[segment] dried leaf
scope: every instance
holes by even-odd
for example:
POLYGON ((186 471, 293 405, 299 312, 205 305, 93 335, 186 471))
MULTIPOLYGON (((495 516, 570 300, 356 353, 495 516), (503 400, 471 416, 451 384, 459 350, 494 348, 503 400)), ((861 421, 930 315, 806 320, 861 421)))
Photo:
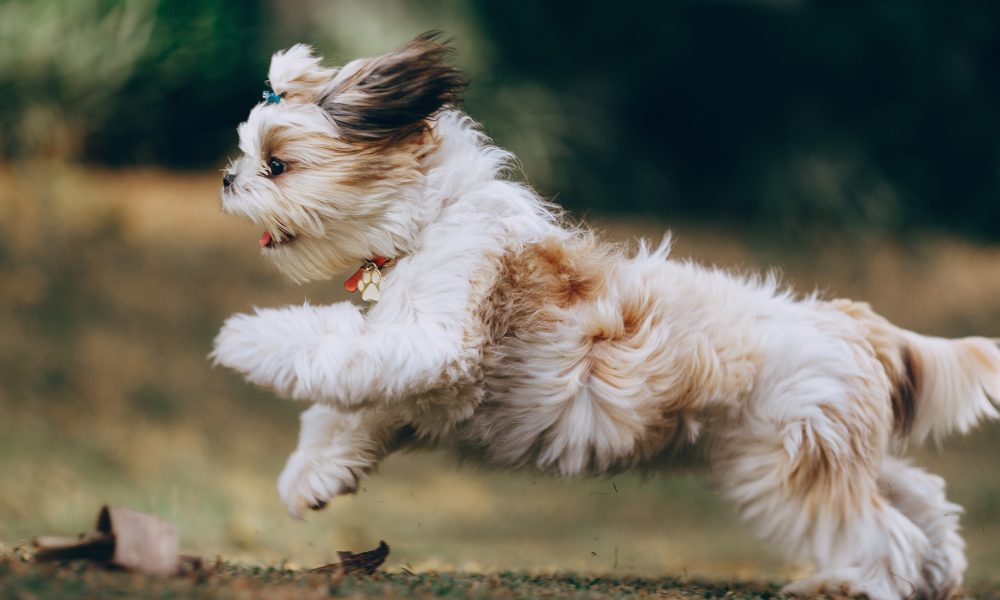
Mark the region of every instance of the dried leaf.
POLYGON ((114 555, 111 563, 126 569, 145 573, 160 574, 173 574, 178 571, 180 547, 179 536, 173 524, 156 517, 125 508, 115 507, 103 507, 99 516, 97 528, 99 532, 111 534, 115 540, 114 555))
POLYGON ((317 573, 340 573, 344 574, 361 573, 371 575, 384 563, 390 551, 389 547, 384 541, 380 541, 379 546, 375 549, 357 554, 347 551, 337 551, 341 563, 332 563, 312 570, 317 573))
POLYGON ((43 561, 85 559, 105 563, 136 572, 155 574, 176 574, 180 567, 179 547, 179 537, 175 527, 170 523, 156 517, 125 508, 104 506, 100 511, 95 532, 73 537, 41 536, 35 539, 36 559, 43 561))
POLYGON ((35 560, 42 561, 72 560, 83 559, 105 562, 110 561, 114 554, 115 541, 113 536, 106 534, 94 532, 87 534, 81 534, 76 537, 48 536, 39 536, 33 540, 33 545, 36 549, 35 560))

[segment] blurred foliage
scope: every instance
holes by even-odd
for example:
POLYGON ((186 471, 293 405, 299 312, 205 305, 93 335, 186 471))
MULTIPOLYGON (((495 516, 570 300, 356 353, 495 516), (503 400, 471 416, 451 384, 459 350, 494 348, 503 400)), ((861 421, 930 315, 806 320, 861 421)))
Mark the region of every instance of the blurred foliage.
POLYGON ((557 90, 561 111, 574 119, 566 134, 570 149, 557 170, 556 188, 603 210, 637 210, 765 220, 791 225, 807 222, 893 229, 912 226, 945 225, 992 235, 1000 234, 1000 77, 1000 3, 697 2, 648 4, 643 11, 597 4, 523 3, 517 11, 499 3, 479 2, 477 16, 485 35, 496 42, 505 80, 531 79, 557 90))
POLYGON ((260 2, 237 0, 161 0, 154 17, 152 38, 132 77, 115 98, 115 114, 87 138, 88 159, 113 164, 157 163, 184 168, 216 166, 234 139, 234 125, 258 99, 264 84, 269 53, 261 37, 265 12, 260 2))
POLYGON ((123 2, 112 5, 96 0, 69 0, 58 2, 33 2, 29 0, 14 0, 0 4, 0 92, 4 101, 0 113, 0 147, 5 155, 34 154, 64 156, 80 152, 83 137, 115 110, 113 102, 119 89, 132 73, 150 38, 152 10, 149 2, 123 2))
POLYGON ((1000 78, 1000 3, 957 3, 774 1, 676 1, 640 5, 566 1, 498 3, 485 0, 410 1, 398 0, 159 0, 4 0, 0 8, 1 151, 9 158, 47 152, 112 165, 155 163, 175 167, 218 167, 235 146, 234 127, 258 98, 270 52, 300 40, 315 43, 334 62, 390 49, 426 29, 437 28, 455 36, 462 64, 473 76, 466 107, 502 143, 517 152, 532 183, 571 209, 750 221, 787 231, 815 225, 878 233, 942 227, 987 237, 1000 234, 1000 78))
POLYGON ((233 117, 246 111, 261 88, 268 58, 259 35, 263 20, 262 3, 225 0, 3 0, 0 4, 0 93, 4 100, 0 113, 0 156, 83 159, 115 165, 153 163, 184 167, 201 167, 217 163, 233 136, 233 117))

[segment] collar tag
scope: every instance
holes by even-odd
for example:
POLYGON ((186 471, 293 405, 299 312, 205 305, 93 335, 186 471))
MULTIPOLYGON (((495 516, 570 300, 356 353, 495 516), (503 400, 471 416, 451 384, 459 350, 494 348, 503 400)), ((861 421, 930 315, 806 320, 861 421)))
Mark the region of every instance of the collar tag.
POLYGON ((366 261, 344 284, 345 289, 349 292, 362 291, 362 300, 369 302, 375 302, 379 300, 381 292, 381 286, 384 281, 384 277, 380 270, 384 266, 389 262, 389 259, 379 256, 373 256, 372 259, 366 261))

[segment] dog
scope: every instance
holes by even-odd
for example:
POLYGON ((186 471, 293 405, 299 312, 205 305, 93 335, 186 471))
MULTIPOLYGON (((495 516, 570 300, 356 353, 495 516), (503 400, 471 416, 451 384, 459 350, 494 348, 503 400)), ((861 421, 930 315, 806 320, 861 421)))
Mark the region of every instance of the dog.
POLYGON ((387 454, 404 447, 439 447, 495 467, 530 467, 568 477, 662 467, 687 448, 702 453, 720 489, 756 533, 794 557, 812 559, 818 574, 787 586, 788 593, 863 595, 873 599, 946 598, 960 585, 966 565, 957 516, 961 508, 945 499, 945 482, 898 457, 905 445, 968 430, 983 419, 998 417, 1000 353, 994 341, 976 337, 955 340, 927 337, 896 327, 863 303, 794 295, 771 277, 750 277, 669 259, 669 237, 655 248, 642 242, 635 251, 602 242, 511 175, 514 156, 494 145, 457 106, 467 81, 452 64, 452 48, 430 33, 386 54, 330 69, 304 44, 274 54, 268 71, 271 89, 238 128, 241 156, 225 169, 221 200, 224 212, 246 218, 262 230, 262 255, 295 282, 327 280, 355 271, 347 285, 378 301, 363 309, 349 302, 264 309, 229 317, 215 341, 211 359, 279 395, 313 404, 302 414, 300 440, 278 481, 281 498, 294 517, 353 491, 387 454))

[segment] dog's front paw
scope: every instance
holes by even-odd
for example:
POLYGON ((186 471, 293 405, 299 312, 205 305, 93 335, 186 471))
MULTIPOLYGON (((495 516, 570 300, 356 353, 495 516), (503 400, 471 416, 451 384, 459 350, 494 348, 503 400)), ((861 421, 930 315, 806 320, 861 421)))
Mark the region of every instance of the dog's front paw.
POLYGON ((357 467, 347 464, 321 450, 298 450, 290 456, 278 482, 279 494, 289 513, 293 518, 302 519, 306 510, 318 510, 324 508, 330 500, 339 495, 354 493, 358 487, 360 471, 357 467))
POLYGON ((282 394, 289 394, 294 387, 295 379, 294 363, 289 351, 287 338, 277 331, 267 314, 238 314, 227 319, 215 340, 210 358, 215 364, 225 366, 243 374, 248 380, 256 384, 271 388, 282 394))
POLYGON ((248 369, 251 357, 259 351, 255 346, 254 326, 252 322, 257 316, 242 313, 234 315, 227 319, 213 343, 213 349, 209 356, 214 365, 221 365, 242 372, 248 369))

